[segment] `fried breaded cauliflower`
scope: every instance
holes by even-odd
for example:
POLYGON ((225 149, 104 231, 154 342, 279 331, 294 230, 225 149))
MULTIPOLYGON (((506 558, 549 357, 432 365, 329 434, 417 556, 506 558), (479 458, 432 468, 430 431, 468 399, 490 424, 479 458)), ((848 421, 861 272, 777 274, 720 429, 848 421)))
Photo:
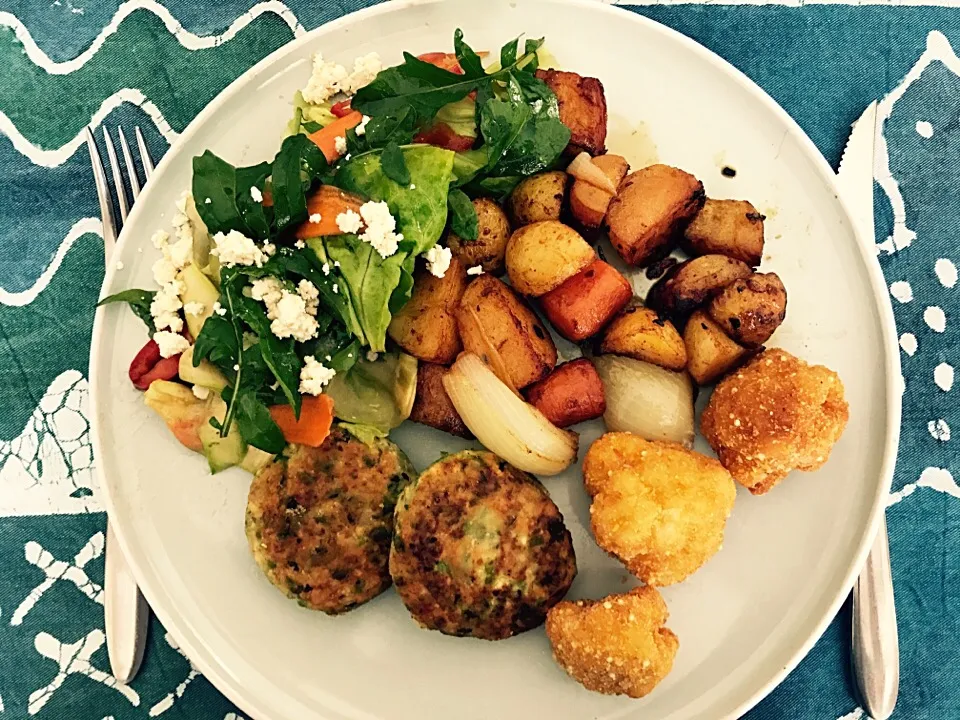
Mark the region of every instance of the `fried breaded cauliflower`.
POLYGON ((783 350, 770 348, 718 384, 701 418, 701 431, 724 465, 738 482, 755 494, 763 494, 770 490, 792 470, 812 471, 822 466, 845 428, 849 413, 841 380, 836 373, 823 366, 812 366, 783 350))
POLYGON ((611 595, 599 601, 580 600, 575 602, 562 601, 547 612, 546 632, 552 646, 554 658, 568 674, 589 690, 607 694, 623 694, 636 698, 648 695, 670 671, 679 645, 676 635, 664 626, 668 616, 667 606, 657 590, 651 587, 638 587, 626 593, 611 595))
POLYGON ((663 586, 680 582, 698 569, 721 548, 726 521, 732 509, 736 493, 735 485, 730 475, 718 461, 686 449, 678 444, 662 441, 648 441, 631 433, 615 432, 605 434, 590 447, 583 464, 584 485, 592 498, 591 517, 593 532, 599 546, 622 561, 630 571, 649 585, 663 586))

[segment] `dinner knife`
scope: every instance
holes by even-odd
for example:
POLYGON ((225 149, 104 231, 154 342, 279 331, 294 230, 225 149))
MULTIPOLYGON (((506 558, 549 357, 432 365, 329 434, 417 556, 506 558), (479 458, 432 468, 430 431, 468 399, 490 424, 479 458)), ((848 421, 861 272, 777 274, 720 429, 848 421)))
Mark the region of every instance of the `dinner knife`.
MULTIPOLYGON (((899 687, 899 646, 887 528, 884 518, 853 590, 852 597, 853 610, 851 656, 854 674, 864 708, 873 720, 887 720, 895 708, 899 687)), ((873 198, 875 141, 877 132, 877 104, 873 101, 855 123, 843 154, 838 173, 838 183, 849 208, 856 227, 865 242, 874 243, 874 211, 873 198)))

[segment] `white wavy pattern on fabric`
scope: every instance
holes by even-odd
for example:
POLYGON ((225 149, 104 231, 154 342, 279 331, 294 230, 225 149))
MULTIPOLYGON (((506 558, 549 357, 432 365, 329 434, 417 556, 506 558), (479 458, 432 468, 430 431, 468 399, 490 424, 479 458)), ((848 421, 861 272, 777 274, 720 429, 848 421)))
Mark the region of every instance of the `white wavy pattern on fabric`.
POLYGON ((223 34, 203 36, 190 32, 176 19, 167 7, 155 0, 127 0, 121 4, 109 23, 105 26, 87 49, 75 58, 61 62, 54 61, 39 47, 24 24, 10 12, 0 12, 0 26, 10 27, 24 47, 26 55, 37 65, 50 74, 66 75, 82 67, 97 53, 107 39, 116 32, 123 21, 136 11, 144 10, 152 13, 162 21, 169 32, 188 50, 197 50, 215 47, 231 39, 260 16, 269 13, 279 16, 296 35, 306 32, 289 6, 278 0, 265 0, 256 4, 232 22, 223 34))
MULTIPOLYGON (((36 165, 52 168, 60 165, 70 158, 85 141, 85 131, 81 130, 70 141, 56 149, 43 149, 33 144, 23 136, 6 114, 0 111, 0 132, 8 136, 16 150, 28 158, 36 165)), ((140 108, 150 117, 160 134, 171 144, 179 135, 169 124, 157 106, 145 96, 141 90, 134 88, 124 88, 106 98, 87 124, 97 127, 104 121, 109 114, 124 103, 130 103, 140 108)))
POLYGON ((74 243, 85 234, 96 234, 102 238, 102 221, 96 218, 82 218, 74 223, 62 241, 46 267, 31 287, 19 292, 13 292, 0 288, 0 304, 10 306, 22 307, 31 303, 50 283, 74 243))

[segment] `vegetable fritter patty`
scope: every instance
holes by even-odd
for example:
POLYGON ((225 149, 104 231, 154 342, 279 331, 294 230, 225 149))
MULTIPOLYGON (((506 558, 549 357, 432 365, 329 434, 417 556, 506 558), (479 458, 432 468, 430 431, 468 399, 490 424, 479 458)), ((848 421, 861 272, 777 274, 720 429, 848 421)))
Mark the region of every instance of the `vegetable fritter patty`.
POLYGON ((334 614, 348 611, 380 594, 391 584, 388 563, 394 509, 398 495, 416 475, 412 465, 400 449, 387 439, 368 445, 336 426, 321 447, 292 446, 288 457, 277 458, 256 475, 250 487, 246 517, 246 532, 255 560, 273 584, 306 607, 334 614))
POLYGON ((576 576, 576 562, 571 538, 559 511, 540 482, 489 452, 466 451, 445 457, 426 470, 415 484, 406 488, 398 503, 389 569, 401 599, 420 625, 446 634, 495 640, 506 638, 542 624, 548 610, 564 596, 576 576))

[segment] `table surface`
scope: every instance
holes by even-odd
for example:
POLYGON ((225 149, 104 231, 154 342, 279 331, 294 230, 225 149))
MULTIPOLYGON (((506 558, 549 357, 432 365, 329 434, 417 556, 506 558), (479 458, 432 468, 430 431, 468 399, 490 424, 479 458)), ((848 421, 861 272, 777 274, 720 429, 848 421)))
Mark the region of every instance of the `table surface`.
MULTIPOLYGON (((103 633, 103 556, 105 520, 91 466, 86 368, 94 305, 103 276, 103 247, 91 171, 81 132, 88 122, 143 126, 156 159, 206 103, 246 68, 296 35, 371 2, 364 0, 223 0, 215 4, 198 0, 6 0, 0 3, 0 197, 0 405, 0 691, 1 718, 237 720, 242 717, 187 661, 161 626, 153 620, 144 669, 128 688, 110 678, 103 633)), ((905 382, 902 445, 888 512, 901 641, 902 683, 896 718, 953 718, 960 713, 960 497, 951 428, 960 426, 952 389, 958 352, 957 221, 960 210, 960 63, 950 44, 960 41, 960 10, 934 6, 831 4, 673 3, 630 8, 675 28, 720 54, 753 78, 794 116, 835 168, 851 123, 869 102, 878 99, 888 154, 875 167, 878 257, 893 296, 905 382)), ((861 720, 865 715, 852 695, 848 665, 850 617, 846 606, 805 661, 749 716, 750 720, 861 720)))

